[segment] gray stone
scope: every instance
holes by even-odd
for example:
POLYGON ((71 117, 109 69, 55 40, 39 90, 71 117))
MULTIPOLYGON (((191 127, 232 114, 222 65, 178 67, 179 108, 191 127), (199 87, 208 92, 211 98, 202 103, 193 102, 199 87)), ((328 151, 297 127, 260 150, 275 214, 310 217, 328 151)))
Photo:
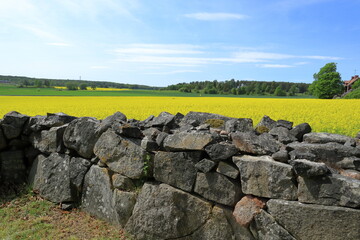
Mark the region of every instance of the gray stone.
POLYGON ((221 208, 223 211, 227 219, 227 220, 231 226, 235 236, 235 240, 254 240, 254 238, 252 234, 249 229, 243 226, 242 226, 238 223, 233 215, 233 212, 231 208, 221 208))
POLYGON ((112 127, 115 131, 115 132, 124 137, 130 138, 134 138, 139 139, 143 138, 143 135, 139 127, 130 124, 126 124, 115 123, 112 127))
POLYGON ((235 238, 231 225, 228 223, 227 218, 223 210, 220 206, 214 206, 212 210, 211 216, 209 220, 201 227, 195 232, 189 236, 188 236, 184 238, 180 238, 178 239, 185 240, 197 240, 201 239, 222 240, 235 240, 235 238))
POLYGON ((91 166, 91 162, 88 160, 83 158, 77 157, 73 157, 70 161, 69 176, 70 174, 70 184, 71 182, 72 189, 76 190, 76 197, 79 197, 82 190, 83 181, 85 176, 85 175, 91 166))
POLYGON ((216 172, 217 172, 233 179, 236 179, 239 175, 239 170, 235 167, 228 163, 221 161, 221 163, 220 161, 216 170, 216 172))
POLYGON ((3 129, 3 132, 6 138, 10 140, 19 137, 23 130, 24 124, 28 121, 30 117, 26 115, 24 115, 14 111, 13 111, 4 115, 1 125, 3 129))
POLYGON ((360 170, 360 158, 356 157, 345 157, 345 158, 335 164, 340 168, 345 169, 347 169, 360 170))
POLYGON ((316 155, 310 152, 303 151, 302 149, 297 149, 289 152, 289 155, 291 160, 300 159, 306 159, 312 161, 316 161, 317 157, 316 155))
POLYGON ((34 133, 31 135, 31 139, 34 147, 35 148, 44 153, 50 154, 56 152, 63 153, 65 149, 64 150, 65 147, 63 143, 63 136, 67 125, 65 125, 58 127, 54 127, 49 130, 44 130, 39 133, 34 133))
POLYGON ((308 177, 306 178, 317 176, 322 176, 330 173, 330 171, 327 166, 323 163, 319 163, 310 161, 303 159, 299 159, 295 160, 290 162, 290 163, 293 167, 293 169, 297 175, 304 177, 308 177))
POLYGON ((96 156, 99 157, 100 161, 105 164, 113 171, 121 174, 133 179, 139 179, 152 172, 152 161, 151 157, 145 150, 141 148, 140 144, 140 140, 123 138, 115 133, 113 129, 109 129, 103 133, 95 145, 94 150, 96 156), (144 171, 147 170, 148 172, 144 171))
POLYGON ((297 137, 296 139, 290 132, 290 130, 284 127, 274 127, 269 131, 269 135, 270 134, 276 138, 279 142, 286 144, 296 141, 297 141, 297 137))
POLYGON ((190 112, 186 114, 182 120, 181 119, 180 125, 188 125, 197 126, 206 122, 207 120, 212 119, 217 119, 221 120, 226 121, 233 119, 235 118, 233 118, 227 117, 222 115, 209 113, 201 112, 196 112, 190 111, 190 112), (196 123, 195 125, 193 124, 196 123))
POLYGON ((47 114, 46 118, 41 121, 40 121, 39 125, 43 127, 45 127, 49 129, 53 127, 58 127, 71 122, 76 119, 76 117, 67 115, 67 114, 61 112, 59 113, 47 113, 47 114))
POLYGON ((120 174, 114 174, 113 176, 112 174, 112 179, 113 187, 119 189, 119 190, 128 191, 133 191, 135 188, 135 186, 131 179, 127 177, 120 174))
POLYGON ((133 213, 126 225, 125 230, 129 233, 135 236, 135 238, 140 240, 157 239, 173 239, 188 236, 204 225, 209 218, 211 213, 211 204, 199 198, 165 184, 157 184, 145 183, 139 195, 133 211, 133 213))
POLYGON ((112 189, 110 177, 109 172, 106 168, 100 168, 99 166, 93 165, 85 176, 83 190, 82 201, 81 206, 84 211, 92 215, 109 222, 117 225, 119 224, 117 210, 115 204, 117 197, 114 196, 112 189))
POLYGON ((202 160, 195 164, 195 167, 199 170, 204 173, 206 173, 210 171, 216 166, 216 162, 213 161, 209 159, 204 158, 203 160, 202 158, 202 160))
POLYGON ((242 190, 245 194, 251 194, 257 196, 269 198, 278 198, 290 200, 297 200, 297 188, 294 182, 295 178, 292 169, 290 165, 274 161, 268 156, 259 157, 247 156, 245 155, 240 157, 233 157, 234 162, 240 170, 240 175, 242 190))
POLYGON ((355 179, 360 180, 360 172, 355 170, 340 170, 340 174, 343 176, 355 179))
POLYGON ((6 143, 5 135, 4 135, 2 130, 0 127, 0 151, 4 150, 7 146, 7 141, 6 143))
POLYGON ((276 240, 295 240, 295 238, 286 230, 280 225, 276 222, 274 218, 264 210, 261 210, 259 214, 256 215, 254 221, 251 226, 251 229, 255 237, 260 240, 269 240, 267 239, 276 240))
POLYGON ((164 132, 160 132, 157 136, 156 138, 156 142, 159 147, 163 148, 163 143, 165 139, 169 134, 164 132))
POLYGON ((136 193, 130 192, 125 192, 115 189, 113 193, 113 203, 115 210, 117 214, 117 220, 118 224, 122 227, 125 227, 126 224, 130 217, 131 217, 134 206, 135 206, 137 197, 136 198, 136 193))
POLYGON ((14 151, 5 151, 0 153, 0 178, 2 182, 15 183, 13 184, 23 183, 26 179, 26 167, 24 163, 24 155, 22 151, 21 150, 18 150, 14 151))
POLYGON ((161 132, 162 131, 160 131, 156 128, 151 127, 153 128, 148 128, 142 131, 143 135, 149 139, 152 140, 156 141, 157 137, 161 132))
POLYGON ((155 156, 154 163, 154 178, 158 181, 166 183, 170 185, 181 189, 188 192, 192 191, 196 178, 197 170, 194 165, 201 159, 201 153, 197 152, 192 153, 190 152, 157 152, 155 156))
POLYGON ((69 173, 70 157, 67 155, 55 153, 52 153, 50 156, 43 160, 41 165, 42 171, 40 185, 40 195, 44 198, 50 201, 57 203, 66 202, 70 202, 74 200, 72 193, 70 182, 70 175, 69 173))
POLYGON ((31 144, 28 139, 27 139, 23 137, 20 139, 18 138, 10 140, 8 144, 9 149, 14 150, 22 150, 26 148, 31 144))
POLYGON ((239 201, 242 196, 241 188, 240 183, 234 181, 230 179, 225 176, 215 172, 202 173, 198 172, 197 175, 194 191, 202 196, 207 199, 224 205, 233 206, 239 201))
POLYGON ((235 218, 236 222, 240 225, 244 227, 249 227, 250 224, 253 220, 256 215, 260 213, 261 209, 264 209, 266 205, 266 201, 263 199, 255 197, 251 195, 246 195, 237 203, 232 214, 235 218))
POLYGON ((23 132, 25 135, 29 135, 33 132, 42 131, 40 130, 48 129, 44 126, 40 125, 46 118, 46 116, 35 115, 37 116, 30 117, 28 121, 24 124, 24 128, 23 132))
POLYGON ((171 135, 167 136, 164 140, 163 144, 164 148, 168 151, 179 151, 198 150, 203 150, 207 145, 211 143, 213 139, 211 134, 203 133, 190 133, 180 132, 182 133, 178 133, 171 135))
POLYGON ((352 147, 356 147, 357 143, 358 140, 355 138, 351 138, 347 140, 344 144, 346 146, 352 147))
POLYGON ((284 162, 282 163, 287 163, 289 159, 289 153, 285 150, 281 150, 277 152, 272 155, 272 157, 275 161, 284 162))
POLYGON ((298 139, 298 141, 302 141, 303 139, 304 134, 310 133, 312 130, 309 124, 307 123, 303 123, 296 126, 292 129, 291 128, 290 133, 298 139))
POLYGON ((161 112, 158 116, 153 119, 147 124, 144 126, 149 127, 160 127, 167 126, 171 127, 174 124, 175 116, 167 112, 161 112))
POLYGON ((284 127, 290 130, 292 129, 293 124, 294 123, 286 120, 279 120, 277 121, 276 122, 276 127, 284 127))
POLYGON ((235 145, 225 142, 219 142, 221 143, 217 143, 209 145, 206 147, 205 148, 206 153, 208 154, 211 159, 216 161, 221 160, 225 160, 229 158, 230 158, 239 152, 239 150, 235 145))
POLYGON ((261 155, 272 154, 280 150, 281 146, 281 143, 275 140, 270 134, 266 133, 264 133, 259 136, 252 132, 247 132, 243 133, 239 132, 235 132, 237 133, 232 133, 231 136, 233 143, 240 151, 244 153, 248 153, 257 155, 261 155))
POLYGON ((43 167, 42 169, 43 162, 46 158, 46 156, 41 154, 40 153, 35 159, 31 167, 30 172, 28 178, 28 182, 31 187, 32 187, 33 191, 39 191, 41 186, 41 182, 43 178, 43 167))
POLYGON ((308 133, 303 136, 303 141, 309 143, 322 143, 335 142, 340 144, 344 144, 348 141, 352 140, 352 138, 347 136, 336 134, 320 132, 311 132, 313 133, 308 133))
POLYGON ((155 141, 151 139, 146 136, 147 137, 144 137, 141 141, 141 147, 145 150, 149 152, 157 151, 159 150, 159 146, 158 145, 155 141))
POLYGON ((127 118, 123 113, 119 112, 115 112, 114 114, 107 117, 103 120, 101 122, 98 127, 97 132, 102 133, 106 131, 109 128, 115 123, 125 123, 127 120, 127 118))
POLYGON ((255 128, 264 127, 266 127, 269 131, 276 126, 276 121, 275 121, 269 117, 270 116, 265 115, 256 126, 255 128))
POLYGON ((95 131, 99 125, 99 121, 93 118, 86 117, 82 117, 75 120, 71 122, 65 130, 63 138, 64 143, 67 148, 75 150, 79 155, 85 158, 92 158, 93 154, 93 150, 94 146, 98 139, 100 135, 95 131))
POLYGON ((225 131, 229 132, 237 132, 235 131, 244 132, 253 131, 253 123, 252 119, 246 118, 241 118, 237 119, 232 119, 225 122, 225 131))
POLYGON ((360 149, 352 147, 346 146, 336 143, 317 144, 305 143, 292 143, 287 145, 290 149, 294 149, 294 150, 303 154, 303 158, 307 159, 307 154, 308 155, 315 155, 315 159, 308 159, 309 160, 313 160, 332 163, 336 163, 346 157, 360 157, 360 149))
POLYGON ((358 180, 340 175, 336 174, 331 175, 309 178, 302 177, 298 177, 298 197, 300 202, 309 203, 313 203, 325 205, 340 206, 355 208, 360 208, 360 180, 358 180))
POLYGON ((360 233, 358 224, 360 221, 360 210, 356 210, 342 207, 334 207, 308 204, 304 204, 294 201, 288 201, 271 199, 267 203, 268 211, 274 218, 278 224, 285 228, 294 238, 301 240, 307 240, 330 239, 336 240, 351 239, 355 240, 360 238, 360 233))

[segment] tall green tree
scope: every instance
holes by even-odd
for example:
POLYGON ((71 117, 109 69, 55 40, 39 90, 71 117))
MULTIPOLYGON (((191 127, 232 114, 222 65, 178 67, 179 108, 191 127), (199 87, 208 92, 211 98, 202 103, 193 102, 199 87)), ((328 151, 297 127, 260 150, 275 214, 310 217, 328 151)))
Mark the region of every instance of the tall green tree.
POLYGON ((314 79, 313 83, 310 85, 309 89, 313 95, 314 95, 319 98, 324 99, 330 99, 334 97, 336 95, 338 95, 342 93, 344 88, 341 79, 340 73, 337 72, 337 68, 336 63, 331 62, 333 63, 328 63, 323 67, 321 68, 319 72, 313 75, 314 79))

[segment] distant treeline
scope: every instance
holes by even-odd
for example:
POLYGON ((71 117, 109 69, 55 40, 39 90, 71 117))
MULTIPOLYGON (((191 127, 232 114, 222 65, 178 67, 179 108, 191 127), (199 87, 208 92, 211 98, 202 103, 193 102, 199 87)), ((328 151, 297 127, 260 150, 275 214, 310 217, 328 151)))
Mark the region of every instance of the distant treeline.
POLYGON ((118 88, 139 89, 143 89, 154 90, 160 88, 143 85, 129 84, 100 81, 76 80, 53 79, 37 78, 32 78, 20 76, 8 76, 0 75, 0 83, 5 83, 14 84, 23 87, 44 87, 61 86, 66 87, 70 84, 77 86, 85 85, 89 87, 96 88, 118 88))
POLYGON ((307 93, 310 84, 302 83, 280 82, 251 81, 243 80, 238 80, 230 79, 232 80, 220 81, 215 80, 213 81, 199 81, 187 83, 180 83, 175 85, 171 85, 165 88, 167 90, 177 90, 183 92, 190 92, 210 94, 222 94, 245 95, 260 95, 293 96, 297 94, 303 94, 307 93))

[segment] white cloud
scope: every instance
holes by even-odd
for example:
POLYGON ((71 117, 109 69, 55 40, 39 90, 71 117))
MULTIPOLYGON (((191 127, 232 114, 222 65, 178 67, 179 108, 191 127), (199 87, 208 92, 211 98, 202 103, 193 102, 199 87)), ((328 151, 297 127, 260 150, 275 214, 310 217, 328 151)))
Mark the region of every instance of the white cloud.
POLYGON ((257 65, 258 67, 265 68, 290 68, 294 67, 293 65, 277 64, 261 64, 257 65))
POLYGON ((202 12, 198 13, 186 14, 183 16, 190 18, 196 19, 197 20, 210 21, 229 20, 240 20, 248 18, 248 16, 240 14, 228 13, 213 13, 202 12))
POLYGON ((131 44, 115 50, 116 53, 121 54, 146 54, 144 55, 154 54, 158 55, 163 54, 167 55, 170 54, 199 54, 204 52, 195 49, 199 48, 200 47, 194 45, 170 44, 131 44))
POLYGON ((261 52, 239 52, 241 53, 237 53, 234 55, 238 58, 251 61, 256 61, 256 62, 260 61, 271 60, 277 60, 293 58, 294 56, 292 55, 275 53, 261 52))
POLYGON ((310 59, 321 60, 341 60, 344 59, 340 57, 324 56, 302 56, 302 58, 310 59))
POLYGON ((161 72, 145 73, 148 75, 169 75, 173 74, 188 73, 197 73, 202 71, 194 70, 175 70, 173 71, 165 72, 161 72))

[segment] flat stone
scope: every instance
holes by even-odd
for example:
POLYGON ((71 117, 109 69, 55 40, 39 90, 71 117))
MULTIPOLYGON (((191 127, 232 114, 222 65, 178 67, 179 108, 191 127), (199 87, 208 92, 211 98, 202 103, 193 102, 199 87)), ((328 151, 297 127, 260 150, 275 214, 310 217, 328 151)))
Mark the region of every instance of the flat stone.
POLYGON ((208 154, 211 159, 216 161, 221 160, 225 160, 230 158, 239 152, 239 150, 235 145, 225 142, 219 142, 221 143, 217 143, 209 145, 206 147, 205 148, 206 153, 208 154))
POLYGON ((129 233, 135 236, 135 238, 140 240, 155 239, 173 239, 188 236, 205 224, 210 217, 211 211, 211 204, 199 198, 165 184, 159 184, 145 183, 139 195, 133 211, 133 213, 126 225, 125 230, 129 233))
POLYGON ((203 133, 191 133, 181 132, 172 135, 168 135, 165 139, 163 143, 164 148, 168 151, 180 151, 199 150, 203 150, 207 145, 211 143, 213 139, 211 134, 203 133))
POLYGON ((241 118, 237 119, 232 119, 225 122, 225 131, 229 132, 234 132, 238 131, 241 132, 245 132, 254 131, 252 119, 246 118, 241 118))
POLYGON ((236 166, 234 166, 228 163, 221 161, 220 161, 216 170, 216 172, 217 172, 233 179, 236 179, 239 175, 239 171, 236 166))
POLYGON ((290 162, 290 163, 293 167, 294 170, 296 174, 300 176, 310 178, 308 177, 321 176, 331 173, 327 166, 323 163, 319 163, 310 161, 303 159, 299 159, 295 160, 290 162))
POLYGON ((251 195, 246 195, 236 204, 233 212, 233 216, 234 216, 238 224, 239 224, 244 227, 249 227, 250 224, 253 220, 256 215, 260 213, 261 209, 263 209, 266 205, 266 201, 260 198, 255 197, 251 195))
POLYGON ((52 202, 58 203, 67 202, 72 202, 74 199, 72 192, 70 181, 69 167, 70 163, 70 156, 64 154, 52 153, 50 156, 43 160, 41 165, 42 171, 41 176, 42 178, 40 182, 40 196, 52 202))
POLYGON ((289 232, 276 222, 274 218, 264 210, 260 210, 260 213, 255 216, 255 219, 252 225, 251 224, 251 229, 256 239, 267 240, 267 239, 276 240, 295 240, 295 239, 289 232))
POLYGON ((277 198, 291 200, 297 200, 297 187, 294 182, 295 178, 292 169, 290 165, 274 161, 268 156, 260 157, 256 157, 244 155, 240 157, 233 157, 233 162, 236 164, 240 171, 241 184, 243 193, 250 194, 261 197, 272 198, 277 198))
POLYGON ((347 169, 360 170, 360 158, 356 157, 345 157, 345 158, 338 162, 336 162, 336 166, 340 167, 338 168, 347 169))
POLYGON ((202 196, 207 199, 224 205, 230 206, 234 206, 239 201, 242 196, 241 187, 239 183, 234 181, 230 179, 225 176, 215 172, 202 173, 198 172, 197 175, 194 191, 202 196))
POLYGON ((307 203, 312 203, 326 205, 337 206, 341 206, 355 208, 360 208, 360 180, 358 180, 340 175, 336 174, 331 175, 309 178, 302 177, 298 177, 298 197, 300 202, 307 203))
POLYGON ((192 191, 196 178, 197 173, 197 169, 195 168, 195 164, 200 161, 201 157, 201 153, 197 152, 192 153, 190 152, 157 152, 155 156, 154 163, 154 178, 158 181, 162 182, 189 192, 192 191))
POLYGON ((195 165, 196 168, 201 171, 201 172, 206 173, 210 171, 215 167, 217 163, 209 159, 203 158, 205 159, 203 159, 197 163, 195 165))
POLYGON ((360 233, 358 224, 360 221, 360 210, 341 207, 336 207, 308 204, 304 204, 294 201, 289 201, 274 199, 272 199, 267 202, 268 212, 274 217, 275 221, 285 229, 296 239, 312 240, 325 239, 341 240, 346 239, 360 239, 360 233))
POLYGON ((303 136, 303 141, 309 143, 322 143, 335 142, 340 144, 344 144, 348 141, 351 141, 352 139, 352 138, 347 136, 336 134, 320 132, 311 132, 313 133, 308 133, 303 136))
POLYGON ((292 129, 293 124, 294 123, 286 120, 277 120, 276 123, 276 127, 284 127, 290 130, 292 129))
POLYGON ((273 154, 272 153, 272 157, 275 161, 284 162, 282 163, 287 163, 289 159, 289 153, 285 150, 281 150, 277 152, 273 154))
POLYGON ((197 126, 206 122, 207 120, 212 119, 219 119, 225 121, 227 121, 235 118, 232 118, 217 114, 202 112, 196 112, 190 111, 190 112, 186 114, 182 120, 181 119, 180 125, 190 125, 197 126), (193 125, 194 122, 197 122, 197 124, 193 125))
POLYGON ((262 134, 258 136, 255 133, 251 132, 244 132, 246 133, 239 132, 235 132, 237 133, 232 133, 231 136, 233 143, 240 151, 244 153, 248 153, 257 155, 261 155, 272 154, 280 150, 281 146, 280 142, 276 141, 270 134, 266 133, 262 134))
POLYGON ((103 133, 95 145, 94 150, 96 156, 99 157, 100 161, 108 166, 110 170, 119 173, 128 177, 132 179, 139 179, 152 172, 152 162, 151 156, 139 145, 141 144, 140 140, 124 138, 115 133, 113 129, 109 129, 103 133), (149 172, 144 171, 149 169, 149 172))
POLYGON ((88 159, 92 158, 93 154, 93 150, 94 146, 98 139, 100 135, 96 130, 99 125, 99 121, 93 118, 86 117, 82 117, 77 119, 73 121, 66 127, 63 138, 64 144, 67 148, 75 150, 80 156, 88 159))

